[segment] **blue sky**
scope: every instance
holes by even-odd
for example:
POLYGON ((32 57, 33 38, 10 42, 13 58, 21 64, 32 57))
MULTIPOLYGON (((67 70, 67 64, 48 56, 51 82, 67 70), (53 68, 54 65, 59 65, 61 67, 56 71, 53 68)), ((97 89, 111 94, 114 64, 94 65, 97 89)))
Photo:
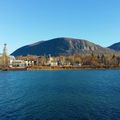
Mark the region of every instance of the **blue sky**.
POLYGON ((45 40, 54 38, 59 37, 64 37, 81 38, 89 40, 94 43, 99 44, 105 47, 110 45, 116 42, 120 42, 120 0, 0 0, 0 52, 2 52, 2 48, 4 43, 8 43, 8 47, 9 53, 13 52, 16 49, 24 45, 36 42, 41 40, 45 40))

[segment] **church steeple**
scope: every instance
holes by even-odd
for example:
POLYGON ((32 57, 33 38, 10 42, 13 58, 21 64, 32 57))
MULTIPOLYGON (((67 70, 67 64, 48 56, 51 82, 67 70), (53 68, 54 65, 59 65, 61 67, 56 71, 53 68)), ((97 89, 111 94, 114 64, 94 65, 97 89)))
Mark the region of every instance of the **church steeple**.
POLYGON ((7 44, 5 42, 3 50, 3 55, 7 56, 7 44))
POLYGON ((7 44, 4 44, 3 53, 3 57, 2 55, 3 61, 3 65, 4 69, 6 67, 8 67, 9 63, 9 57, 7 53, 7 44))

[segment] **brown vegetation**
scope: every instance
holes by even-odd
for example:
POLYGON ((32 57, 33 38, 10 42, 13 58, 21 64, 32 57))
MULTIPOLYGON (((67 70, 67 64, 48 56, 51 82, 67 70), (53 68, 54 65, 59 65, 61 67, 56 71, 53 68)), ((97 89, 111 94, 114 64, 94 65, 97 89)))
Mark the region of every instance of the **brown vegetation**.
MULTIPOLYGON (((57 62, 59 64, 56 66, 51 66, 47 64, 47 61, 49 61, 49 57, 47 56, 38 56, 40 57, 34 56, 22 57, 21 56, 22 60, 23 60, 27 59, 28 61, 28 57, 30 60, 30 57, 32 58, 31 59, 35 61, 35 62, 34 66, 32 66, 28 68, 29 70, 36 69, 56 70, 67 69, 105 69, 120 68, 120 55, 118 54, 88 54, 84 55, 86 54, 81 54, 81 55, 65 56, 52 57, 53 61, 57 62)), ((20 57, 19 58, 20 60, 20 57)))

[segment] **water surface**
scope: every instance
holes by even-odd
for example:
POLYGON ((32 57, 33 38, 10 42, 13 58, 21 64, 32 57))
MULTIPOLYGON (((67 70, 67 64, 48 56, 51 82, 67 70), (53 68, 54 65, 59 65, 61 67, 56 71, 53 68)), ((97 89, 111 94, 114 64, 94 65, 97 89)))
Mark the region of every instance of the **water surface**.
POLYGON ((0 120, 120 120, 120 70, 81 70, 75 71, 23 71, 9 72, 11 71, 5 72, 0 72, 0 120))

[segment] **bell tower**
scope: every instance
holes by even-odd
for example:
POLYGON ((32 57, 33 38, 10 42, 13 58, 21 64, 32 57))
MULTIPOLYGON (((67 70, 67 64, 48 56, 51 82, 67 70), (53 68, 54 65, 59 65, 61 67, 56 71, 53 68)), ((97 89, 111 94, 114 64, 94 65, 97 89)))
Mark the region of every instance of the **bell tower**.
POLYGON ((7 56, 7 44, 5 42, 3 50, 3 56, 7 56))
POLYGON ((3 53, 2 57, 3 59, 3 67, 8 67, 9 63, 9 56, 7 54, 7 44, 4 44, 3 53))

